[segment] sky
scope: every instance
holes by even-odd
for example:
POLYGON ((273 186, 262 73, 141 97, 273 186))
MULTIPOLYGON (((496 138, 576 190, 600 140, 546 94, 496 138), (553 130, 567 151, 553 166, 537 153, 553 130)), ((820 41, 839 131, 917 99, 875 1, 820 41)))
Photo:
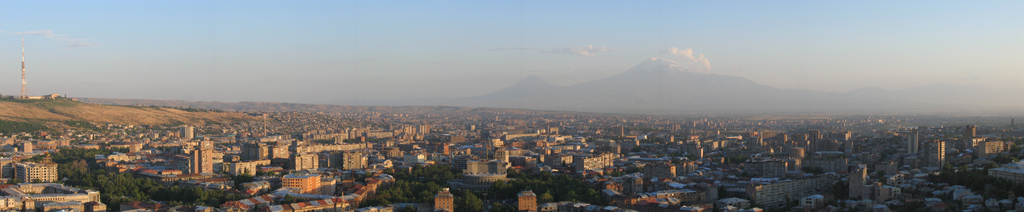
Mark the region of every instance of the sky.
POLYGON ((58 93, 76 97, 210 101, 255 101, 312 103, 327 103, 350 100, 471 97, 491 93, 534 74, 555 85, 567 86, 615 75, 652 57, 668 58, 705 73, 738 76, 777 88, 845 92, 870 86, 894 90, 937 84, 978 85, 1001 89, 1024 89, 1024 5, 1021 1, 527 1, 16 1, 12 1, 0 9, 0 71, 0 94, 17 95, 20 88, 20 44, 25 38, 29 93, 35 95, 58 93))

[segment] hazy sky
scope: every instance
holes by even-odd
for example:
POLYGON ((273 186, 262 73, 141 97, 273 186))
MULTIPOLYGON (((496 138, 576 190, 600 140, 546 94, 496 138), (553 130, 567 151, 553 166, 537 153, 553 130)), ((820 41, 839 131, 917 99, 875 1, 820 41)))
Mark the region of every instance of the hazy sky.
POLYGON ((0 10, 0 70, 0 93, 7 95, 19 93, 19 44, 23 33, 27 43, 29 90, 32 95, 57 92, 76 97, 130 98, 217 101, 266 101, 320 103, 342 100, 477 96, 506 87, 532 74, 558 85, 570 85, 617 74, 651 57, 669 58, 709 73, 739 76, 774 87, 844 92, 863 87, 898 89, 934 84, 974 84, 1004 89, 1024 87, 1024 1, 880 1, 824 2, 736 1, 554 1, 276 1, 256 3, 252 1, 9 1, 0 10))

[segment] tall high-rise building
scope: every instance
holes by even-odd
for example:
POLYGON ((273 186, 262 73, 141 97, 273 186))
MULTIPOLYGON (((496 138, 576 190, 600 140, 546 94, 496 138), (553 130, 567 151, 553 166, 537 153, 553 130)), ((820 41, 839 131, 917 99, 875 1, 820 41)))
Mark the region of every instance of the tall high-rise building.
POLYGON ((289 157, 289 161, 291 165, 292 170, 318 169, 319 161, 317 154, 293 154, 289 157))
POLYGON ((449 188, 444 188, 438 192, 435 196, 434 211, 438 211, 440 210, 450 212, 454 211, 454 196, 450 193, 449 188))
POLYGON ((202 141, 192 152, 190 160, 190 173, 196 174, 203 173, 213 173, 213 149, 212 145, 210 141, 202 141))
POLYGON ((764 133, 760 131, 759 130, 757 137, 757 146, 759 147, 763 147, 765 146, 764 139, 764 133))
POLYGON ((843 142, 844 144, 844 148, 845 154, 850 155, 852 155, 854 151, 854 141, 850 140, 848 140, 843 142))
POLYGON ((30 153, 34 151, 33 149, 33 145, 31 141, 23 141, 21 145, 21 151, 26 153, 30 153))
POLYGON ((977 127, 974 125, 966 125, 965 128, 964 137, 968 139, 971 138, 976 137, 977 135, 977 127))
POLYGON ((40 163, 33 162, 17 163, 13 163, 14 172, 14 177, 22 182, 29 183, 38 181, 41 182, 57 182, 58 179, 57 164, 52 162, 52 161, 48 153, 40 163))
POLYGON ((507 149, 503 147, 499 147, 494 150, 494 159, 502 162, 509 163, 509 153, 507 149))
POLYGON ((517 194, 518 200, 518 211, 525 212, 533 212, 538 211, 537 195, 533 192, 529 190, 523 191, 517 194))
POLYGON ((53 163, 41 163, 28 162, 24 163, 14 163, 15 174, 15 178, 23 182, 36 182, 37 180, 40 182, 57 182, 58 176, 57 169, 57 165, 53 163))
POLYGON ((908 153, 913 154, 915 154, 919 152, 919 134, 917 129, 913 129, 907 138, 907 149, 908 153))
POLYGON ((183 126, 179 128, 180 137, 183 139, 193 139, 194 137, 194 127, 192 126, 183 126))
POLYGON ((820 130, 808 130, 808 133, 809 141, 817 141, 823 139, 823 135, 822 135, 820 130))
POLYGON ((790 151, 790 157, 796 159, 803 159, 805 156, 805 152, 804 148, 798 147, 792 147, 790 151))
POLYGON ((142 150, 144 144, 140 142, 134 142, 129 144, 129 153, 134 153, 138 152, 142 150))
POLYGON ((246 143, 242 145, 242 158, 249 161, 256 160, 268 159, 270 153, 270 148, 266 144, 259 142, 252 142, 250 143, 246 143))
POLYGON ((364 169, 368 164, 367 158, 364 157, 364 153, 359 151, 344 151, 330 154, 330 160, 332 164, 332 167, 342 169, 340 170, 345 170, 364 169))
MULTIPOLYGON (((977 142, 973 139, 977 137, 977 127, 974 125, 966 125, 965 128, 963 138, 959 146, 954 148, 966 149, 970 149, 973 148, 977 146, 977 142)), ((979 141, 981 140, 983 139, 979 139, 979 141)))
POLYGON ((849 141, 852 137, 852 132, 850 131, 843 131, 839 134, 841 139, 845 141, 849 141))
POLYGON ((849 198, 868 198, 864 194, 864 186, 867 179, 867 166, 864 164, 856 164, 858 165, 853 165, 849 171, 849 198))
POLYGON ((430 132, 431 125, 429 124, 422 124, 418 126, 417 130, 417 134, 426 135, 424 134, 429 134, 430 132))
POLYGON ((0 178, 14 178, 15 168, 14 170, 15 162, 13 159, 8 158, 0 158, 0 178))
POLYGON ((941 167, 945 160, 945 142, 937 140, 932 141, 928 142, 925 150, 926 154, 926 165, 930 167, 941 167))

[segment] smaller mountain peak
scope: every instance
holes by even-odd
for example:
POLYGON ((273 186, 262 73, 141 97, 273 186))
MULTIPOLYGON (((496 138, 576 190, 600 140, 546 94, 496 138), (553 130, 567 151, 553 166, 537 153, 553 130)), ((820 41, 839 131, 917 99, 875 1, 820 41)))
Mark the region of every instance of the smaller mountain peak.
POLYGON ((524 79, 518 82, 517 85, 526 86, 554 86, 545 80, 544 80, 538 76, 534 75, 531 74, 524 79))
POLYGON ((663 58, 653 57, 648 60, 646 60, 638 65, 635 66, 626 72, 641 73, 663 75, 671 75, 680 74, 693 73, 695 72, 684 67, 675 61, 663 58))

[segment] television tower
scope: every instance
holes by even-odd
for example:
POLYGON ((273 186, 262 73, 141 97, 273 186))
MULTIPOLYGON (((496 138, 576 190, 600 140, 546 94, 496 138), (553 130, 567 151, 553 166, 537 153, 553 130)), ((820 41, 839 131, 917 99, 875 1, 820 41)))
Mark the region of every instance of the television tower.
POLYGON ((25 50, 24 45, 24 37, 23 35, 22 42, 22 58, 21 67, 22 65, 21 74, 21 98, 26 99, 28 98, 27 89, 27 83, 25 75, 25 58, 24 54, 25 50))

